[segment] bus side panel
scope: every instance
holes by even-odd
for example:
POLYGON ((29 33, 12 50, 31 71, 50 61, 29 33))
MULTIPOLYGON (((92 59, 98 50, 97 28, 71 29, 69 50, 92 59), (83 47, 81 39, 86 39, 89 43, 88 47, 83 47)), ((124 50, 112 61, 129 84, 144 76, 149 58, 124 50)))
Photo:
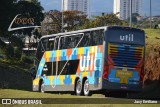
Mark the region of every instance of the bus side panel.
MULTIPOLYGON (((96 46, 87 47, 68 49, 62 50, 50 51, 46 51, 43 56, 39 65, 35 81, 34 79, 33 82, 33 89, 34 87, 36 88, 32 90, 34 90, 38 89, 39 81, 41 78, 44 82, 45 86, 45 91, 73 91, 76 78, 79 78, 82 82, 85 77, 88 78, 90 86, 90 90, 94 90, 101 89, 102 79, 102 67, 103 69, 102 63, 103 49, 103 45, 100 45, 96 46), (64 75, 59 74, 61 71, 62 70, 58 71, 58 76, 46 76, 42 75, 42 73, 44 66, 46 62, 69 61, 75 60, 79 60, 79 63, 75 75, 64 75)), ((63 70, 62 72, 64 72, 63 70)))

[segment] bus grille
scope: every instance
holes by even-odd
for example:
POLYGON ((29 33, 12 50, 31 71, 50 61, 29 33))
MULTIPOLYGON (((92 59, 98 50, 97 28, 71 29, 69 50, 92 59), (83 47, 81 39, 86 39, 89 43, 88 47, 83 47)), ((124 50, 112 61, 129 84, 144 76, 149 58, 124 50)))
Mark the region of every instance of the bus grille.
POLYGON ((120 44, 109 44, 109 55, 112 60, 114 66, 130 67, 136 67, 138 64, 141 59, 142 61, 143 55, 144 48, 141 46, 132 45, 120 44))

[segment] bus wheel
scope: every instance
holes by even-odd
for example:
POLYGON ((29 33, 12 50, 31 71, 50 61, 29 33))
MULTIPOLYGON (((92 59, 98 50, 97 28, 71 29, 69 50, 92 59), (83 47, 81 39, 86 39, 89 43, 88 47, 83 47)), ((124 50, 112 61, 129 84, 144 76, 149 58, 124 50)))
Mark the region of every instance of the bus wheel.
POLYGON ((86 79, 83 84, 83 88, 82 88, 83 90, 83 94, 86 96, 91 96, 91 93, 89 89, 89 83, 88 79, 86 79))
POLYGON ((43 81, 42 81, 39 86, 39 91, 42 93, 46 92, 44 90, 44 88, 45 86, 43 81))
POLYGON ((75 91, 77 96, 80 96, 82 92, 82 85, 80 79, 78 79, 76 83, 76 86, 75 91))

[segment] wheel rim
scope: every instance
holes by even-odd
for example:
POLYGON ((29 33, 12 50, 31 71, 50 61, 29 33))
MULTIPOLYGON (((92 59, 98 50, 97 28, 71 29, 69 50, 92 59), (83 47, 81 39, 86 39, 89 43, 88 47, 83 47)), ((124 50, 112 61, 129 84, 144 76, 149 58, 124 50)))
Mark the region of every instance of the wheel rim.
POLYGON ((88 95, 89 91, 89 84, 88 80, 86 80, 84 86, 84 94, 87 95, 88 95))
POLYGON ((81 92, 81 87, 82 89, 81 84, 81 82, 79 81, 78 80, 76 90, 77 94, 80 94, 81 92))

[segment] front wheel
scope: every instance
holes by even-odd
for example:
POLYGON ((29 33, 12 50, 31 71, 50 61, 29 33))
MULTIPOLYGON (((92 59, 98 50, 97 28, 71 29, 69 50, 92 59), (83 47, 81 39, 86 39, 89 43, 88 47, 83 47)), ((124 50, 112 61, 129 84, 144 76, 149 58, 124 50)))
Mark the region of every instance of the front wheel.
POLYGON ((39 86, 39 90, 42 94, 43 93, 45 92, 44 88, 45 86, 43 81, 42 81, 39 86))

